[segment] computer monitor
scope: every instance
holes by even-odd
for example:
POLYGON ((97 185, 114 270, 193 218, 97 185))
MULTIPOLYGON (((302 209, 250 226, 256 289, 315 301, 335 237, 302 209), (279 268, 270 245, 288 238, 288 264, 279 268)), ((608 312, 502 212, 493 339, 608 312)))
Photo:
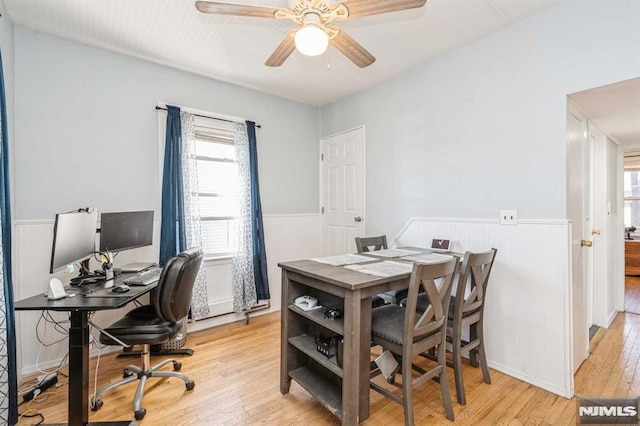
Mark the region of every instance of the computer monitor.
POLYGON ((137 211, 133 212, 101 213, 100 248, 100 252, 114 252, 152 245, 153 239, 153 211, 137 211))
POLYGON ((56 272, 71 264, 84 261, 90 258, 95 251, 95 240, 97 225, 97 211, 78 211, 76 212, 56 214, 54 229, 51 261, 50 268, 50 273, 56 272))

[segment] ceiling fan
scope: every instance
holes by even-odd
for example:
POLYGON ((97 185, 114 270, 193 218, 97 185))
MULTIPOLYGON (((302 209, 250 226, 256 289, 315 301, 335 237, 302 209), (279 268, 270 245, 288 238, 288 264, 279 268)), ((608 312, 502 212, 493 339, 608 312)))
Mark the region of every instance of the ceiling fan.
POLYGON ((296 48, 302 53, 308 56, 316 56, 322 54, 330 44, 334 47, 360 68, 364 68, 374 63, 376 58, 341 29, 331 23, 362 16, 366 16, 423 7, 427 0, 349 0, 332 2, 331 0, 297 0, 288 8, 279 8, 234 4, 210 1, 195 1, 196 8, 201 12, 206 13, 252 17, 283 19, 290 19, 301 27, 292 29, 265 63, 266 66, 275 67, 281 66, 296 48))

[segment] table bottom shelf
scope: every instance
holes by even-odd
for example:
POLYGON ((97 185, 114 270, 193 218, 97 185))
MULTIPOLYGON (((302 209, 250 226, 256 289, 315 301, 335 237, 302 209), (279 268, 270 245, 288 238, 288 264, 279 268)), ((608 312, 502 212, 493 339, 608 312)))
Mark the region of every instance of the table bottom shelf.
POLYGON ((310 365, 306 365, 289 372, 289 376, 299 384, 308 392, 316 398, 319 402, 333 414, 341 420, 343 419, 342 400, 342 392, 341 385, 335 381, 330 380, 316 369, 310 365))

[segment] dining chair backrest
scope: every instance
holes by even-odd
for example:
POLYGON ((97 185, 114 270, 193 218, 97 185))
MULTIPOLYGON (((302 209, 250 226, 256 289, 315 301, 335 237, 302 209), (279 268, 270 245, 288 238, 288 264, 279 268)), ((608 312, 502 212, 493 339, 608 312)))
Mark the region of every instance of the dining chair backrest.
POLYGON ((387 244, 386 235, 374 237, 356 237, 355 240, 357 251, 359 253, 374 251, 380 250, 388 248, 387 244))
POLYGON ((488 251, 475 253, 467 251, 464 257, 455 297, 455 309, 453 313, 455 318, 459 320, 468 315, 478 312, 482 315, 489 277, 497 251, 498 250, 494 248, 488 251))
POLYGON ((470 365, 481 368, 484 383, 491 384, 484 342, 484 310, 489 277, 498 250, 494 248, 488 251, 475 253, 467 251, 464 256, 455 294, 452 299, 448 322, 447 335, 451 343, 450 348, 453 360, 451 365, 454 369, 457 399, 461 405, 466 405, 462 361, 462 355, 468 354, 470 365), (463 337, 463 331, 468 329, 468 335, 463 337))
POLYGON ((446 262, 426 264, 415 263, 413 267, 405 310, 405 320, 404 341, 406 345, 412 343, 417 344, 419 340, 424 339, 434 334, 445 330, 453 280, 458 266, 458 260, 454 258, 446 262), (429 304, 425 312, 418 311, 418 294, 422 291, 426 294, 429 304), (439 287, 435 282, 439 280, 439 287), (414 323, 413 327, 409 326, 414 323))

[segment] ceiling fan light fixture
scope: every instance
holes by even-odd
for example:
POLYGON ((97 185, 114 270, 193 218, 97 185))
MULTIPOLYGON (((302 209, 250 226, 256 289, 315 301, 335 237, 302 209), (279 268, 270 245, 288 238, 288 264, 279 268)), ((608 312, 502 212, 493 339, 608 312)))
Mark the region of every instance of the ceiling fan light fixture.
POLYGON ((426 0, 288 0, 289 7, 252 6, 244 4, 236 4, 218 1, 199 0, 194 3, 198 11, 213 14, 276 19, 293 21, 297 27, 289 31, 281 42, 264 64, 270 67, 279 67, 296 49, 306 56, 318 56, 325 52, 330 44, 358 67, 363 68, 370 66, 376 61, 375 57, 339 27, 333 24, 353 18, 420 8, 426 4, 426 0))
POLYGON ((299 30, 296 33, 294 38, 296 47, 299 52, 307 56, 316 56, 320 55, 326 51, 329 43, 329 36, 324 30, 313 24, 307 24, 299 30))

